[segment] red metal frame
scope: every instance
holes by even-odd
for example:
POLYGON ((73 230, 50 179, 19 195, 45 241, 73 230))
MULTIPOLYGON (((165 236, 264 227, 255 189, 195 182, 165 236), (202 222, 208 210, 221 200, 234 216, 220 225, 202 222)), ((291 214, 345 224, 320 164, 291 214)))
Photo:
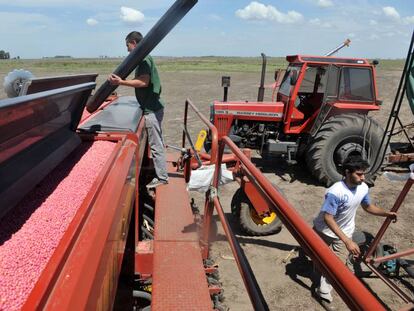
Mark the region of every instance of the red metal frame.
MULTIPOLYGON (((211 221, 214 208, 217 213, 232 251, 250 299, 255 309, 261 310, 266 308, 261 296, 260 289, 257 284, 239 244, 230 227, 220 202, 217 196, 220 176, 220 169, 226 145, 231 149, 237 161, 241 163, 241 169, 250 182, 247 188, 251 190, 253 195, 260 194, 268 210, 268 203, 276 211, 282 221, 291 233, 311 258, 320 271, 330 278, 334 287, 351 309, 356 310, 384 310, 384 308, 350 271, 309 226, 286 200, 270 183, 254 165, 246 155, 233 143, 229 137, 220 135, 218 154, 216 160, 210 162, 216 165, 211 188, 206 194, 202 235, 201 241, 202 253, 203 258, 208 258, 209 250, 209 240, 211 221)), ((187 107, 185 113, 185 124, 187 119, 187 107)), ((183 148, 186 138, 183 134, 183 148)), ((217 135, 213 135, 213 140, 217 139, 217 135)), ((214 128, 209 122, 209 127, 214 128)), ((214 141, 213 146, 218 145, 214 141)))
MULTIPOLYGON (((344 264, 329 248, 314 231, 300 216, 290 204, 271 184, 254 165, 231 140, 229 137, 222 137, 213 182, 213 188, 217 190, 220 172, 221 158, 223 154, 225 145, 227 145, 241 162, 245 169, 255 178, 254 182, 263 190, 268 198, 272 201, 274 209, 287 228, 311 258, 320 271, 330 279, 335 289, 349 307, 353 310, 384 310, 384 308, 376 299, 349 270, 344 264)), ((207 200, 213 203, 219 216, 241 273, 253 305, 256 306, 258 293, 254 291, 255 288, 249 280, 249 274, 243 265, 243 261, 239 258, 238 249, 238 244, 229 228, 218 198, 214 195, 211 200, 207 200)), ((206 207, 209 207, 206 202, 206 207)))
POLYGON ((350 65, 349 61, 360 61, 360 63, 352 63, 353 66, 360 66, 365 67, 370 64, 369 63, 367 59, 361 58, 348 58, 332 56, 324 56, 304 55, 288 55, 287 57, 286 55, 286 60, 290 63, 303 63, 322 64, 329 64, 331 59, 336 61, 333 63, 344 65, 350 65), (313 58, 313 60, 312 61, 308 60, 304 60, 304 58, 313 58), (317 61, 317 59, 319 59, 322 61, 317 61))
MULTIPOLYGON (((388 260, 404 257, 414 253, 414 249, 411 249, 387 256, 380 257, 374 258, 373 256, 375 251, 386 231, 391 223, 391 219, 387 217, 376 235, 367 252, 363 258, 364 263, 382 280, 406 303, 412 302, 413 304, 414 300, 409 296, 399 287, 391 280, 374 265, 388 260)), ((414 178, 409 178, 405 184, 397 199, 392 207, 391 212, 397 212, 411 188, 414 182, 414 178)))
MULTIPOLYGON (((190 99, 186 99, 185 103, 184 118, 184 128, 187 129, 188 109, 189 106, 200 119, 208 128, 210 130, 211 140, 212 141, 211 152, 210 160, 213 162, 216 162, 218 146, 218 133, 217 129, 198 109, 192 102, 190 99)), ((185 132, 183 130, 182 139, 182 148, 185 148, 186 138, 185 132)))

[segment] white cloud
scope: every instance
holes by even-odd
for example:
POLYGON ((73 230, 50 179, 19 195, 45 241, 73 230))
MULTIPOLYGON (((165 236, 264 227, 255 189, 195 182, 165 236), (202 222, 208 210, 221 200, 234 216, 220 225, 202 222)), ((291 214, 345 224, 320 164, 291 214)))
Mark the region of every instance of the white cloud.
POLYGON ((333 6, 333 2, 330 0, 318 0, 317 2, 317 6, 322 7, 324 8, 333 6))
POLYGON ((310 24, 318 26, 325 28, 329 28, 333 26, 328 22, 323 22, 318 18, 314 18, 316 19, 311 19, 309 22, 310 24))
POLYGON ((383 12, 385 15, 387 17, 394 20, 400 20, 400 15, 397 10, 393 7, 387 6, 382 8, 383 12))
POLYGON ((143 23, 143 22, 145 18, 144 14, 137 10, 127 7, 122 7, 120 8, 121 12, 121 16, 120 17, 123 22, 130 24, 136 24, 143 23))
POLYGON ((242 19, 249 20, 268 20, 275 21, 279 23, 295 23, 303 20, 303 15, 295 11, 288 11, 287 13, 283 13, 279 11, 274 7, 270 5, 267 6, 259 2, 253 1, 249 5, 242 9, 240 9, 235 12, 236 16, 242 19))
POLYGON ((403 18, 403 23, 406 24, 414 24, 414 16, 408 16, 403 18))
POLYGON ((369 36, 369 40, 377 40, 381 38, 376 34, 372 34, 369 36))
POLYGON ((379 23, 375 20, 372 20, 372 18, 369 22, 370 25, 374 26, 378 24, 379 23))
POLYGON ((91 26, 94 26, 98 24, 98 21, 96 19, 92 18, 88 18, 86 21, 87 24, 91 26))
POLYGON ((0 12, 0 34, 17 34, 21 35, 23 33, 34 33, 40 30, 43 30, 49 27, 57 27, 54 20, 47 16, 39 14, 33 13, 26 13, 4 12, 0 12), (11 28, 14 31, 10 31, 11 28))
POLYGON ((356 36, 356 34, 354 33, 349 33, 348 36, 350 38, 355 38, 356 36))
POLYGON ((222 17, 216 14, 211 14, 209 16, 208 14, 208 18, 211 20, 216 21, 221 21, 222 19, 222 17))
POLYGON ((389 7, 383 7, 382 9, 384 14, 387 18, 396 22, 401 23, 407 25, 414 24, 414 16, 411 16, 401 17, 398 11, 393 7, 387 6, 389 7))

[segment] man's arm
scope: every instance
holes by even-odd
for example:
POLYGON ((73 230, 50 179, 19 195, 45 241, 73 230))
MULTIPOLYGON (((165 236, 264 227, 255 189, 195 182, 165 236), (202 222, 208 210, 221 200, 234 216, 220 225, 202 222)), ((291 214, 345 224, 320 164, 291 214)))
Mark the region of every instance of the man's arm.
POLYGON ((373 215, 384 217, 388 217, 392 219, 395 223, 397 220, 397 213, 387 211, 371 203, 367 204, 362 203, 361 205, 365 211, 373 215))
POLYGON ((326 212, 324 214, 324 220, 326 224, 329 228, 339 239, 343 241, 348 251, 354 255, 354 256, 358 256, 360 255, 360 251, 359 247, 352 239, 347 237, 340 228, 336 222, 333 215, 330 214, 326 212))
POLYGON ((149 86, 150 82, 150 75, 147 74, 141 75, 131 80, 125 80, 121 79, 118 75, 112 74, 108 77, 108 81, 113 85, 118 85, 131 87, 136 88, 144 88, 149 86))

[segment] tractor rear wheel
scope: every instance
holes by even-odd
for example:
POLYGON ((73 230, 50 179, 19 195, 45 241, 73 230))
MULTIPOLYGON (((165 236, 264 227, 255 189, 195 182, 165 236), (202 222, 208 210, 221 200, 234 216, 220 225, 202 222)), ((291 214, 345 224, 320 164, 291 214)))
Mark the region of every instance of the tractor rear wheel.
POLYGON ((331 185, 342 178, 341 165, 346 158, 351 155, 360 155, 369 161, 370 166, 367 170, 366 176, 366 182, 372 185, 375 179, 377 171, 382 165, 380 156, 386 146, 381 146, 381 142, 384 132, 377 122, 364 115, 358 114, 343 114, 334 116, 327 120, 322 126, 310 143, 306 157, 307 166, 311 172, 319 181, 327 186, 331 185), (377 156, 378 155, 377 163, 374 163, 377 156))
POLYGON ((245 193, 242 188, 239 188, 234 195, 232 199, 231 206, 233 216, 237 218, 242 229, 246 234, 253 236, 262 236, 274 234, 280 232, 282 225, 281 220, 273 210, 267 217, 263 217, 259 215, 245 193))

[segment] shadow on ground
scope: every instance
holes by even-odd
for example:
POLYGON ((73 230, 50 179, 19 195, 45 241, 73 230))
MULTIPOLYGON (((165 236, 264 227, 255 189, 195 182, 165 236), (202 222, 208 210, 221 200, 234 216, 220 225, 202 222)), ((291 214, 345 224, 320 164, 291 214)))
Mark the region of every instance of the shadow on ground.
POLYGON ((284 159, 280 157, 269 155, 261 157, 256 157, 252 158, 252 162, 264 173, 273 173, 284 181, 291 183, 298 181, 305 184, 310 185, 320 186, 321 185, 316 179, 312 177, 307 168, 305 163, 290 164, 284 159))

